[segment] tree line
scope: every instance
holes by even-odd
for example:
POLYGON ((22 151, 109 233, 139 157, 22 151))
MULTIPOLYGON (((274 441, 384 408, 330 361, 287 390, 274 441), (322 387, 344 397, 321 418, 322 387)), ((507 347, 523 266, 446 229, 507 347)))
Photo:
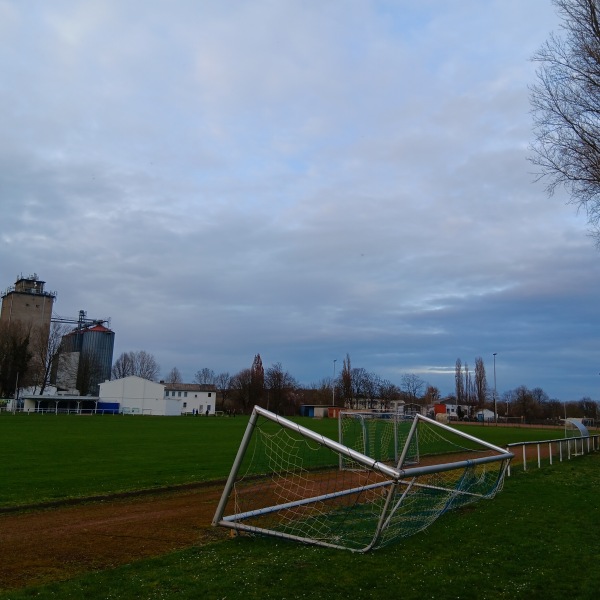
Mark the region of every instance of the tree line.
MULTIPOLYGON (((198 370, 193 378, 195 383, 214 386, 218 392, 219 410, 236 410, 243 413, 249 412, 255 404, 280 414, 292 415, 297 413, 301 404, 318 404, 354 408, 389 408, 391 400, 406 400, 419 402, 425 388, 427 397, 433 399, 440 398, 439 390, 427 385, 415 374, 403 375, 401 387, 363 368, 352 368, 349 354, 344 360, 342 371, 336 378, 326 378, 307 387, 299 384, 295 377, 278 361, 265 369, 260 354, 256 354, 249 368, 245 368, 234 374, 227 372, 218 373, 207 367, 198 370)), ((122 353, 114 363, 112 371, 113 379, 134 375, 155 381, 159 378, 160 368, 153 356, 143 351, 122 353)), ((174 366, 162 381, 166 383, 183 383, 180 370, 174 366)))
MULTIPOLYGON (((256 354, 250 366, 232 375, 228 372, 217 373, 206 366, 195 373, 194 383, 215 386, 220 410, 235 410, 246 414, 256 404, 280 414, 297 415, 301 404, 334 405, 342 408, 389 410, 395 400, 417 406, 421 411, 441 401, 459 406, 458 416, 470 417, 483 408, 496 409, 499 417, 519 418, 529 422, 575 417, 600 418, 599 404, 588 397, 568 402, 552 399, 539 387, 531 389, 521 386, 494 397, 495 390, 489 388, 484 361, 480 356, 475 359, 473 371, 459 357, 455 364, 455 393, 442 398, 440 390, 413 373, 402 374, 399 385, 361 367, 353 367, 349 353, 344 359, 341 370, 335 377, 328 377, 304 387, 278 362, 264 369, 260 354, 256 354)), ((54 379, 62 351, 62 338, 71 330, 65 324, 52 323, 49 333, 44 334, 40 329, 18 323, 1 323, 0 328, 0 398, 14 397, 17 388, 31 387, 41 395, 54 379)), ((112 379, 135 375, 153 381, 160 381, 160 366, 153 355, 143 350, 122 353, 112 365, 112 379)), ((79 360, 77 379, 78 390, 84 396, 94 367, 93 356, 79 360)), ((181 372, 174 366, 162 381, 169 383, 183 383, 181 372)))

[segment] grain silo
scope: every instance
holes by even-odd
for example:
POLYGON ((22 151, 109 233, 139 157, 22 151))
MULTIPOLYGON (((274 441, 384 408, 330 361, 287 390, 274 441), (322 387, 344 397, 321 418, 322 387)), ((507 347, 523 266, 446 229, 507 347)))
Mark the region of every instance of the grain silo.
POLYGON ((98 321, 90 322, 86 320, 80 319, 80 325, 75 329, 63 337, 62 345, 61 360, 57 377, 57 383, 60 388, 66 390, 77 389, 80 395, 97 395, 99 391, 99 384, 110 379, 111 375, 115 333, 105 325, 106 321, 98 321))

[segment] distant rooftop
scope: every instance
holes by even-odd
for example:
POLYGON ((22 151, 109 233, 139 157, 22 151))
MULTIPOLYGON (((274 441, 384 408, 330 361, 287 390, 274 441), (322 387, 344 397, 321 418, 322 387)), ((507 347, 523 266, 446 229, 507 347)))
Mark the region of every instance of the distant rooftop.
POLYGON ((165 390, 174 391, 185 391, 189 392, 198 391, 215 391, 216 389, 215 385, 205 384, 199 384, 191 383, 193 384, 179 383, 164 383, 165 390))

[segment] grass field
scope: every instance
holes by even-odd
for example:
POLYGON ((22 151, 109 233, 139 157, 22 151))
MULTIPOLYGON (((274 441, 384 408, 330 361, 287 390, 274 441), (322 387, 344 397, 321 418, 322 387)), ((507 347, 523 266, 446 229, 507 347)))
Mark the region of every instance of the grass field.
POLYGON ((243 418, 222 419, 124 416, 30 415, 2 415, 0 421, 0 507, 174 485, 224 478, 230 467, 247 421, 243 418))
MULTIPOLYGON (((0 414, 0 508, 129 491, 179 485, 226 478, 249 418, 240 416, 235 418, 110 416, 0 414)), ((560 437, 562 431, 521 428, 508 428, 470 425, 461 427, 474 435, 498 445, 519 441, 560 437)), ((337 421, 333 419, 316 420, 296 419, 304 425, 337 440, 337 421)))
POLYGON ((496 599, 596 599, 600 588, 600 546, 598 535, 600 528, 600 455, 592 455, 544 469, 518 474, 507 481, 504 491, 492 501, 479 503, 473 508, 447 514, 426 531, 398 544, 367 555, 355 555, 345 552, 310 547, 268 539, 244 537, 178 552, 114 569, 90 574, 61 583, 0 594, 1 599, 153 599, 323 599, 332 600, 352 598, 455 599, 491 600, 496 599))
MULTIPOLYGON (((600 587, 600 571, 597 566, 600 555, 600 453, 537 470, 516 471, 496 499, 445 515, 429 529, 400 543, 363 556, 269 539, 244 537, 197 547, 105 571, 90 573, 65 582, 1 593, 1 599, 50 598, 60 599, 247 598, 327 598, 480 599, 513 598, 596 598, 600 587)), ((2 415, 0 419, 0 499, 3 506, 224 478, 228 472, 248 418, 229 419, 137 417, 102 417, 2 415)), ((499 445, 517 441, 560 437, 561 431, 468 426, 468 432, 499 445)), ((335 438, 338 424, 332 420, 302 422, 335 438)))

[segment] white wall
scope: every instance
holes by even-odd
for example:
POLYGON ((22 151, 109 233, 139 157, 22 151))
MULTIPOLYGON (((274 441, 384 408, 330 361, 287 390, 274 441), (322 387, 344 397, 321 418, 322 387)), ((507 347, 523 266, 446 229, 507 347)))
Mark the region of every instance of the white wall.
POLYGON ((175 391, 175 396, 170 392, 166 396, 164 384, 152 382, 133 375, 122 379, 104 382, 100 386, 99 398, 103 402, 118 402, 125 413, 146 414, 170 416, 178 416, 182 414, 192 414, 197 411, 200 415, 205 415, 208 408, 210 416, 215 414, 216 392, 194 391, 181 392, 175 391))
POLYGON ((164 397, 164 385, 160 384, 135 376, 101 383, 99 395, 101 402, 119 402, 122 411, 135 413, 157 415, 180 414, 173 412, 168 411, 167 403, 164 397))
POLYGON ((180 410, 178 414, 193 414, 196 412, 203 417, 206 413, 207 408, 211 416, 215 414, 216 395, 215 391, 210 392, 202 391, 187 391, 187 396, 185 396, 185 392, 181 391, 181 396, 179 396, 178 391, 175 391, 175 396, 172 396, 172 391, 169 391, 168 401, 176 400, 180 402, 180 410))

